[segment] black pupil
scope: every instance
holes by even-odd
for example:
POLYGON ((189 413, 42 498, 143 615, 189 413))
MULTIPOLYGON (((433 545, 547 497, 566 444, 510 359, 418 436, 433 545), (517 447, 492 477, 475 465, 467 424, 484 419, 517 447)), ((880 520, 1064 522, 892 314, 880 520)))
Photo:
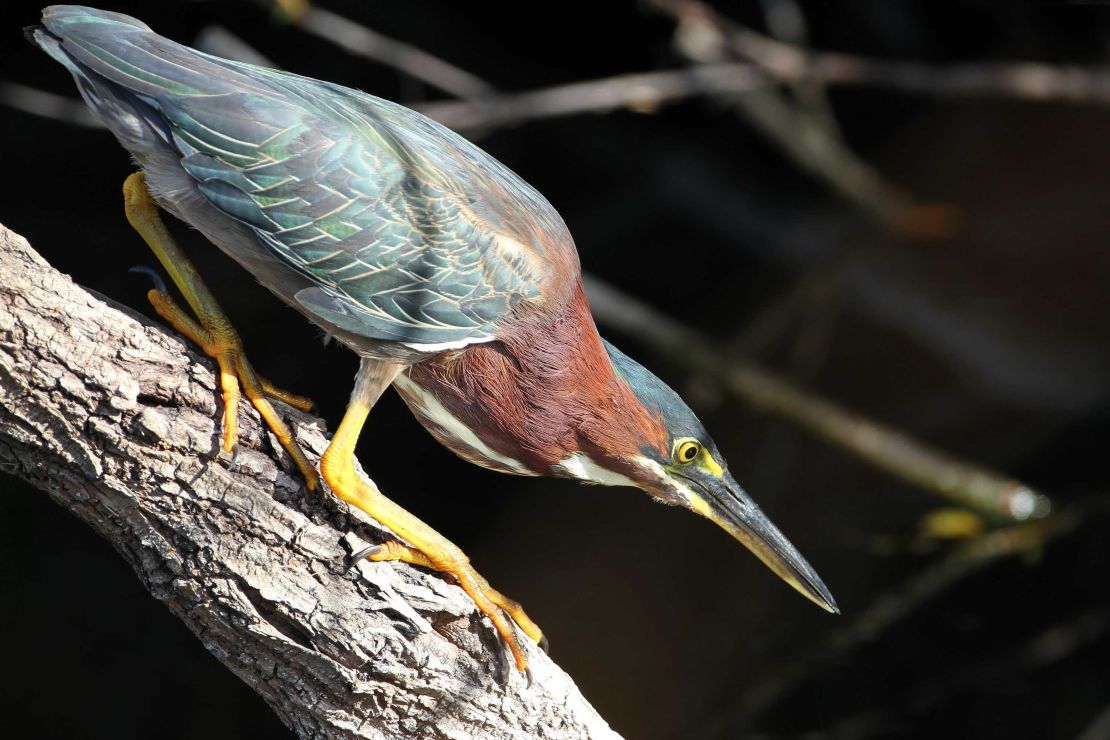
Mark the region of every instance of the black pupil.
POLYGON ((689 461, 695 457, 696 453, 696 446, 689 446, 683 454, 685 460, 689 461))

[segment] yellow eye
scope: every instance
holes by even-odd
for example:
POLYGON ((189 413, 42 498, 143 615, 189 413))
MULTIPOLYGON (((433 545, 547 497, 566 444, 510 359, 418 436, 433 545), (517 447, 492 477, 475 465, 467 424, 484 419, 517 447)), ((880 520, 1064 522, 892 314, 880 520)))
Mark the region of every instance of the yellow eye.
POLYGON ((682 465, 688 464, 694 461, 699 455, 702 449, 701 445, 695 441, 683 441, 676 449, 675 454, 676 462, 682 465))

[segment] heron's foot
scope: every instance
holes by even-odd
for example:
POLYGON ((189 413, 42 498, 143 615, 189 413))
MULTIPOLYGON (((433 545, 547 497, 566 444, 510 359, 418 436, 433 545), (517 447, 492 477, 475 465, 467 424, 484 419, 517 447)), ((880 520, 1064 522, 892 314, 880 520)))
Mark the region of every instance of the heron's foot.
POLYGON ((491 620, 513 654, 518 670, 525 672, 528 665, 516 633, 505 618, 506 613, 526 635, 547 652, 547 641, 539 627, 527 615, 520 604, 491 587, 484 577, 477 573, 465 558, 460 562, 445 561, 397 541, 392 540, 364 549, 351 558, 356 561, 363 557, 376 562, 396 560, 428 568, 451 575, 476 604, 481 612, 491 620))
MULTIPOLYGON (((147 275, 155 284, 155 289, 147 293, 148 297, 157 312, 180 332, 188 337, 199 346, 204 346, 192 333, 200 329, 184 309, 174 302, 160 274, 155 270, 146 266, 136 266, 129 269, 130 272, 147 275), (161 305, 174 318, 168 318, 158 309, 161 305), (151 296, 152 292, 158 294, 156 298, 151 296)), ((304 413, 310 413, 316 406, 310 398, 287 391, 274 385, 264 377, 256 375, 263 392, 267 397, 275 399, 295 408, 304 413)))
POLYGON ((258 376, 247 359, 238 334, 203 282, 192 264, 170 236, 161 219, 157 206, 150 197, 142 173, 134 173, 124 183, 125 211, 130 222, 156 254, 194 311, 191 315, 169 295, 163 282, 154 272, 155 287, 146 294, 156 312, 172 326, 217 361, 224 404, 222 450, 234 455, 238 440, 238 409, 241 395, 246 395, 302 473, 311 491, 318 483, 317 473, 300 448, 288 426, 269 402, 268 397, 276 398, 304 411, 311 409, 311 400, 277 388, 258 376))
POLYGON ((287 424, 277 413, 267 398, 275 398, 307 413, 313 406, 311 400, 276 387, 256 373, 246 356, 237 332, 223 316, 214 321, 197 322, 168 294, 157 289, 148 291, 148 298, 157 313, 179 332, 187 337, 217 362, 224 405, 222 424, 222 450, 234 454, 238 441, 238 411, 241 395, 246 396, 294 462, 305 479, 309 490, 314 490, 318 483, 318 475, 304 454, 287 424))

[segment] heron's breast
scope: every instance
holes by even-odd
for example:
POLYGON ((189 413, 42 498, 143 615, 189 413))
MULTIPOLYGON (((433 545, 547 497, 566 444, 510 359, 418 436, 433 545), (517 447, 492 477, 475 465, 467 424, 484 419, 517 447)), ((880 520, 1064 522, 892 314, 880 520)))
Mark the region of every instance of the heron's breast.
POLYGON ((394 387, 419 421, 439 442, 463 459, 486 468, 510 474, 533 476, 537 475, 519 461, 496 451, 486 444, 476 432, 442 404, 438 398, 403 372, 393 382, 394 387))

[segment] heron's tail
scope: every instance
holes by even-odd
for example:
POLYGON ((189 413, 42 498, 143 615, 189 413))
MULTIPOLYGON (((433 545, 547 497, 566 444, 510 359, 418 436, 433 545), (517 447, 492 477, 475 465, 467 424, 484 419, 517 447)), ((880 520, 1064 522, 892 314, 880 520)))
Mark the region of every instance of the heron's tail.
POLYGON ((159 98, 167 91, 189 91, 188 82, 178 80, 186 70, 177 69, 169 76, 159 73, 171 66, 171 61, 142 51, 157 37, 148 26, 126 15, 79 6, 50 6, 43 11, 42 25, 25 28, 25 36, 65 67, 73 76, 83 98, 97 117, 142 164, 172 145, 167 123, 160 110, 159 98))
POLYGON ((241 71, 242 66, 196 51, 158 35, 142 22, 122 14, 80 6, 58 5, 44 9, 41 24, 24 29, 27 38, 71 72, 84 99, 100 120, 142 164, 154 156, 182 148, 182 142, 174 139, 174 131, 191 117, 187 110, 190 101, 225 97, 230 99, 245 92, 264 91, 259 82, 241 71))
POLYGON ((80 6, 56 5, 44 9, 41 25, 26 29, 27 37, 80 78, 95 75, 141 96, 154 100, 167 96, 216 95, 233 91, 245 81, 226 62, 164 38, 136 19, 122 14, 80 6))

